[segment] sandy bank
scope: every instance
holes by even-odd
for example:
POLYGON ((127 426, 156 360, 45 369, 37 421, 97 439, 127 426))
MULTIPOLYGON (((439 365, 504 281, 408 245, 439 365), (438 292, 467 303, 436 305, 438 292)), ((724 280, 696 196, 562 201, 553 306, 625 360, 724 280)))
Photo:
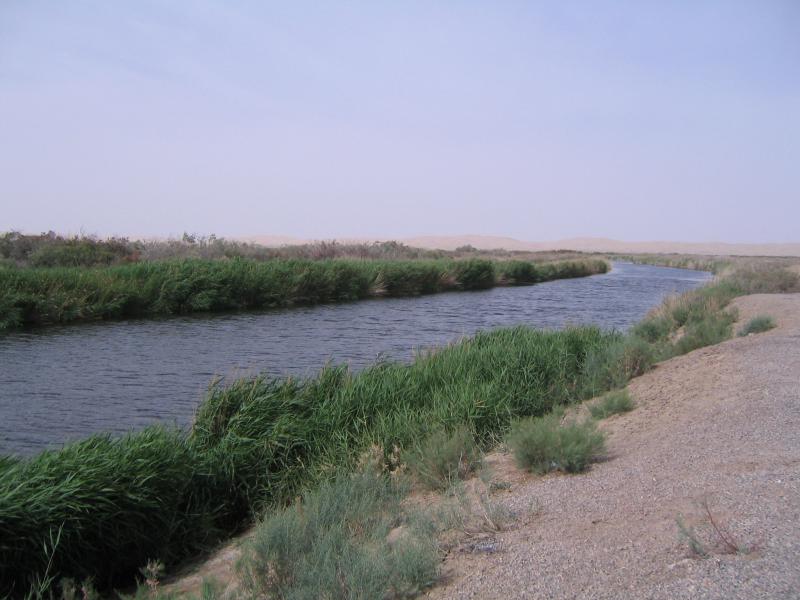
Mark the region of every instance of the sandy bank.
POLYGON ((581 476, 552 475, 515 484, 504 502, 521 509, 535 497, 541 509, 537 520, 496 535, 500 551, 490 554, 452 554, 444 564, 445 584, 430 591, 429 598, 797 598, 800 591, 800 442, 800 294, 748 296, 735 300, 742 324, 754 315, 769 314, 779 326, 770 332, 738 338, 667 361, 630 384, 629 388, 639 407, 631 413, 614 417, 602 424, 610 436, 610 459, 581 476), (755 546, 756 551, 741 555, 729 554, 714 547, 716 540, 708 529, 703 502, 707 502, 713 516, 741 546, 755 546), (692 558, 686 542, 680 538, 676 521, 679 515, 703 537, 711 550, 709 559, 692 558))

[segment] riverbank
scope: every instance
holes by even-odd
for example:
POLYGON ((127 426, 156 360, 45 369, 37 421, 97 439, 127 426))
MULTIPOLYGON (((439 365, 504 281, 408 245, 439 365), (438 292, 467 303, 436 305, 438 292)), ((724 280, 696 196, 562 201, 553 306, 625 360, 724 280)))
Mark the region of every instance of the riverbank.
POLYGON ((747 296, 734 300, 730 307, 738 311, 737 331, 758 315, 771 315, 777 326, 768 332, 732 339, 659 364, 654 370, 634 380, 627 386, 637 408, 602 422, 601 428, 608 434, 608 459, 579 477, 532 477, 517 469, 507 454, 493 454, 489 460, 511 487, 497 496, 509 510, 520 512, 534 499, 539 510, 529 522, 519 521, 492 536, 495 552, 452 552, 443 563, 443 582, 426 596, 432 599, 479 598, 647 598, 658 599, 693 598, 791 598, 800 591, 800 574, 796 562, 796 543, 800 536, 800 506, 797 483, 800 473, 800 449, 795 441, 800 421, 797 404, 800 367, 800 294, 747 296), (712 518, 736 548, 728 547, 712 525, 712 518), (681 533, 681 521, 694 542, 681 533))
MULTIPOLYGON (((800 365, 800 294, 758 294, 733 299, 728 309, 738 314, 732 332, 741 333, 751 321, 768 314, 777 326, 768 332, 736 338, 661 362, 651 371, 631 381, 626 388, 634 400, 634 410, 601 421, 600 428, 609 437, 606 458, 581 476, 550 475, 539 478, 518 467, 509 451, 494 451, 485 456, 479 474, 461 484, 468 494, 485 499, 477 506, 481 522, 465 524, 461 516, 454 537, 439 539, 444 558, 436 584, 424 596, 434 599, 469 598, 722 598, 791 597, 800 587, 800 572, 795 567, 793 545, 798 536, 798 505, 790 485, 799 475, 800 456, 792 439, 799 424, 794 404, 800 365), (726 546, 708 520, 713 518, 739 551, 726 546), (694 542, 681 533, 681 526, 695 536, 694 542)), ((182 597, 200 594, 203 582, 214 581, 222 597, 247 597, 235 566, 248 551, 257 532, 253 530, 165 583, 164 593, 182 597)), ((454 500, 446 494, 433 497, 415 492, 413 502, 436 514, 451 509, 454 500)), ((573 410, 581 419, 589 414, 586 403, 573 410)))
POLYGON ((550 333, 521 328, 487 333, 419 358, 411 365, 380 364, 357 375, 332 367, 310 381, 250 379, 213 391, 201 409, 194 429, 188 437, 154 427, 118 441, 99 436, 23 462, 7 461, 0 465, 0 526, 3 539, 15 540, 13 547, 0 547, 0 578, 5 586, 23 586, 37 575, 94 575, 103 587, 126 579, 155 555, 170 565, 233 532, 265 508, 277 506, 338 473, 349 471, 366 448, 379 447, 388 464, 396 447, 407 450, 420 438, 466 424, 485 448, 495 445, 519 417, 536 416, 618 386, 647 371, 653 362, 727 338, 731 333, 732 316, 724 310, 732 298, 769 284, 775 278, 770 272, 746 271, 667 303, 626 336, 585 327, 550 333))
POLYGON ((239 258, 230 260, 196 260, 158 261, 116 266, 59 268, 0 266, 0 331, 17 327, 92 320, 267 308, 351 301, 373 297, 400 297, 460 290, 485 289, 501 285, 523 285, 608 272, 608 263, 598 259, 537 263, 524 261, 454 260, 306 260, 280 259, 260 261, 239 258))

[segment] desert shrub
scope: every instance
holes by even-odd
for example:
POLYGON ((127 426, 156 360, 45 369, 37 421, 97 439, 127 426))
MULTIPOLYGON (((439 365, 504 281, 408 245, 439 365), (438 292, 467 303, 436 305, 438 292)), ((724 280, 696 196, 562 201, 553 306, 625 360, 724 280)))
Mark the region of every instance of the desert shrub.
POLYGON ((584 364, 582 383, 584 398, 591 398, 610 389, 624 387, 630 379, 646 372, 660 357, 660 346, 649 343, 636 335, 619 336, 611 343, 597 346, 589 353, 584 364))
POLYGON ((739 335, 741 336, 745 336, 751 333, 759 333, 767 331, 775 327, 775 323, 771 316, 761 315, 755 317, 748 321, 746 325, 740 330, 739 335))
POLYGON ((634 407, 634 403, 627 390, 615 390, 605 395, 599 402, 589 405, 590 412, 593 418, 598 419, 602 419, 615 414, 631 411, 634 407))
POLYGON ((733 290, 736 295, 760 293, 784 293, 800 291, 800 274, 788 270, 788 269, 769 264, 739 267, 720 283, 733 290))
POLYGON ((237 567, 246 594, 255 597, 365 599, 403 597, 417 592, 433 582, 438 568, 439 558, 435 540, 414 527, 411 521, 403 523, 402 492, 389 477, 372 473, 359 473, 349 476, 342 476, 304 495, 300 502, 272 514, 258 525, 252 539, 247 545, 237 567))
POLYGON ((631 331, 634 335, 650 343, 656 343, 660 341, 666 340, 675 327, 683 324, 667 315, 656 315, 646 318, 635 325, 631 331))
POLYGON ((453 432, 441 430, 429 435, 417 446, 405 453, 404 460, 410 471, 421 484, 431 489, 447 489, 456 481, 464 478, 475 470, 481 463, 481 454, 470 428, 460 424, 453 432))
POLYGON ((42 267, 83 267, 106 266, 112 264, 137 260, 138 254, 137 244, 123 238, 109 238, 104 240, 89 236, 62 237, 52 232, 39 235, 26 235, 19 232, 12 231, 0 234, 0 257, 14 263, 42 267))
POLYGON ((732 325, 736 317, 732 312, 721 311, 710 312, 702 319, 690 322, 685 327, 685 333, 674 345, 674 353, 683 354, 702 347, 719 343, 731 337, 732 331, 732 325))
POLYGON ((545 416, 523 419, 514 424, 507 438, 507 443, 513 452, 517 464, 522 468, 541 474, 556 470, 572 473, 580 472, 586 469, 590 463, 598 459, 605 452, 605 435, 597 430, 593 421, 561 423, 562 415, 557 412, 545 416))

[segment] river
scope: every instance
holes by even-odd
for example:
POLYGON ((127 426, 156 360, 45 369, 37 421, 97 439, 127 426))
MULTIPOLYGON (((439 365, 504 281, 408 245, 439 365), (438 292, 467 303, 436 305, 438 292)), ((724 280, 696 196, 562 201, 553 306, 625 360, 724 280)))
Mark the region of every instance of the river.
POLYGON ((480 330, 521 324, 557 329, 569 324, 596 324, 604 328, 627 329, 666 296, 695 288, 710 279, 709 273, 615 262, 610 273, 522 287, 506 287, 474 292, 453 292, 413 298, 377 299, 351 303, 254 312, 116 321, 29 329, 0 335, 0 454, 28 455, 98 431, 121 433, 157 422, 188 424, 210 381, 217 376, 229 378, 264 371, 274 375, 315 373, 326 361, 347 362, 356 370, 381 357, 404 361, 412 359, 416 349, 442 345, 480 330))

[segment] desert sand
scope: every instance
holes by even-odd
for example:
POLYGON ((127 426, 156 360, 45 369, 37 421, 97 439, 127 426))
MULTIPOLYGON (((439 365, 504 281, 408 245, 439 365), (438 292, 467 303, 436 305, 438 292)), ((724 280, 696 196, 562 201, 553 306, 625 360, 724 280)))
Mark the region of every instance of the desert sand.
MULTIPOLYGON (((498 249, 528 251, 571 250, 589 252, 614 253, 652 253, 667 254, 671 253, 715 255, 768 256, 800 256, 800 243, 778 243, 748 244, 717 242, 628 241, 589 237, 537 242, 520 240, 508 237, 477 235, 459 235, 457 236, 421 236, 402 238, 396 240, 410 246, 431 249, 453 250, 461 246, 469 245, 483 250, 498 249)), ((272 247, 309 243, 316 240, 298 238, 287 236, 253 235, 239 239, 272 247)), ((342 238, 337 241, 343 242, 361 242, 388 241, 388 238, 342 238)))

